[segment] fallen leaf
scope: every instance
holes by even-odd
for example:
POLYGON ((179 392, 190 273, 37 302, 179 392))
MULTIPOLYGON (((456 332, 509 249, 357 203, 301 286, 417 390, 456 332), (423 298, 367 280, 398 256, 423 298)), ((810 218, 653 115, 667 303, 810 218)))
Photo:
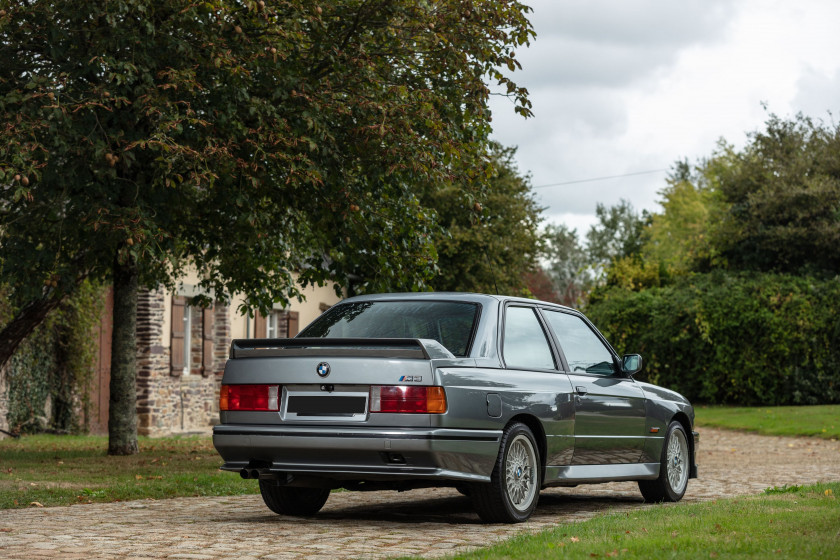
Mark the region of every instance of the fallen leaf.
POLYGON ((600 557, 600 555, 596 553, 590 553, 590 557, 596 557, 594 558, 600 557))
POLYGON ((580 540, 578 537, 574 536, 570 538, 571 543, 572 542, 578 543, 580 540))
POLYGON ((825 495, 828 496, 832 496, 833 494, 833 493, 832 489, 826 489, 825 491, 825 495))
POLYGON ((135 474, 135 479, 138 480, 142 480, 144 477, 141 475, 137 474, 136 476, 135 474))
POLYGON ((613 551, 605 553, 605 556, 610 557, 615 557, 619 554, 617 549, 614 549, 613 551))
POLYGON ((671 533, 671 537, 674 538, 678 536, 678 531, 674 531, 671 533))
POLYGON ((12 529, 10 528, 0 528, 0 532, 12 532, 12 529))
POLYGON ((40 502, 34 501, 29 503, 30 506, 34 506, 43 508, 44 506, 40 502))
POLYGON ((714 552, 710 552, 710 558, 717 558, 719 556, 718 553, 714 552))
MULTIPOLYGON (((722 526, 720 524, 716 523, 715 525, 715 529, 719 531, 723 530, 722 529, 722 526)), ((772 523, 772 520, 771 521, 772 523)))
POLYGON ((644 533, 648 533, 648 530, 646 528, 642 527, 641 529, 644 533))
POLYGON ((37 486, 37 483, 32 482, 31 481, 30 486, 34 487, 37 486))

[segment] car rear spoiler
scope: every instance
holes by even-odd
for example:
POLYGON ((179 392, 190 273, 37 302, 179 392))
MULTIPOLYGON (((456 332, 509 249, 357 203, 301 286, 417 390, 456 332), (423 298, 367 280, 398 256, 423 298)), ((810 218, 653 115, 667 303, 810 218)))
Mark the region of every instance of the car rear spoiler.
POLYGON ((375 357, 430 360, 434 358, 451 359, 455 357, 439 342, 429 339, 371 338, 295 338, 291 339, 236 339, 232 341, 229 355, 229 359, 268 357, 315 356, 334 357, 375 357))

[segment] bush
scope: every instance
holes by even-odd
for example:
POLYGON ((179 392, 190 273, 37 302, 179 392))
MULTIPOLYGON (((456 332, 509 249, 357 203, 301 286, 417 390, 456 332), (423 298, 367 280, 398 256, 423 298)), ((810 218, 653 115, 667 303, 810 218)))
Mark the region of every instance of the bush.
POLYGON ((766 273, 744 273, 736 275, 719 272, 682 277, 671 285, 636 291, 618 287, 608 288, 594 294, 585 312, 621 353, 640 352, 645 360, 645 369, 636 377, 677 390, 693 401, 717 404, 767 405, 840 403, 840 320, 840 281, 766 273))

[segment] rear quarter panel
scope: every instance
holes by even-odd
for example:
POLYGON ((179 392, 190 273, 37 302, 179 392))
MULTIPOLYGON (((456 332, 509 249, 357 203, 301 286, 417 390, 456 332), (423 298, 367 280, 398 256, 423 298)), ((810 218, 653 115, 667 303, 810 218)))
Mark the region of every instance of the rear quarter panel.
POLYGON ((572 457, 574 430, 574 407, 571 396, 571 383, 564 373, 535 372, 477 367, 473 368, 437 368, 436 373, 437 380, 446 390, 448 409, 445 415, 432 415, 432 425, 441 427, 475 429, 502 429, 514 419, 532 419, 531 426, 538 440, 543 440, 545 445, 541 445, 547 464, 568 464, 572 457), (498 411, 495 406, 497 398, 501 405, 498 411))

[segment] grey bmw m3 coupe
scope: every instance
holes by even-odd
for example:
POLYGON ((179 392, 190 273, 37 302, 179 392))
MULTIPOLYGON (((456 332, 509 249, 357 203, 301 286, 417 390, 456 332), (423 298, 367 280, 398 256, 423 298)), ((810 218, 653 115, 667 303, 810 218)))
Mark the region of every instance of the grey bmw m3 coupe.
POLYGON ((697 476, 693 406, 677 392, 633 379, 643 364, 638 353, 620 356, 580 311, 550 303, 512 297, 459 293, 409 293, 352 297, 334 306, 292 339, 233 340, 220 391, 220 424, 214 428, 213 443, 225 462, 221 468, 257 480, 266 505, 277 514, 305 516, 317 514, 335 488, 354 490, 400 490, 449 485, 469 496, 480 518, 487 522, 524 522, 534 513, 541 488, 616 481, 637 481, 645 501, 680 501, 690 479, 697 476))

